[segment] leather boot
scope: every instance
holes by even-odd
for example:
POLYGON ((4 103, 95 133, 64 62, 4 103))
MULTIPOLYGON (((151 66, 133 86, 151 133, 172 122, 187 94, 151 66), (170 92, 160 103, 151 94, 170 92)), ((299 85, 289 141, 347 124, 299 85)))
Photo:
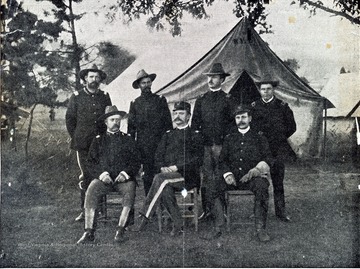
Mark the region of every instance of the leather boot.
POLYGON ((77 244, 84 244, 93 243, 95 238, 94 234, 94 230, 92 229, 86 229, 84 233, 81 238, 77 241, 77 244))
POLYGON ((117 243, 121 243, 121 242, 125 241, 124 236, 125 228, 123 227, 118 226, 114 239, 115 242, 117 243))
POLYGON ((202 205, 203 213, 199 216, 198 220, 201 221, 206 221, 212 219, 213 216, 209 207, 208 196, 206 188, 202 187, 201 190, 201 195, 202 205))

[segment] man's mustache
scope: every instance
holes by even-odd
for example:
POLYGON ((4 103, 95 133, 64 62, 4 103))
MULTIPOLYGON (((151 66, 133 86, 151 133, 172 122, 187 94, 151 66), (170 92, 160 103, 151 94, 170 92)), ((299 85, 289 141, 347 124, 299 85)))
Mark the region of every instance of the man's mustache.
POLYGON ((176 118, 173 120, 174 122, 178 120, 183 122, 183 120, 182 119, 177 117, 178 118, 176 118))
POLYGON ((89 87, 92 88, 97 88, 99 85, 99 83, 95 81, 90 83, 89 82, 89 87))

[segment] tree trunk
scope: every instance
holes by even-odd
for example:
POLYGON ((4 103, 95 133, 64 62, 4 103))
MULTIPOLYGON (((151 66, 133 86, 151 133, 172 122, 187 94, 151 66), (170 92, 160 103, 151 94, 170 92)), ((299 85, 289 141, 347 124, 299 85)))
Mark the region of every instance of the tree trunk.
POLYGON ((70 23, 72 39, 73 47, 73 62, 75 69, 75 84, 76 90, 80 90, 81 86, 80 77, 79 78, 80 66, 81 54, 81 50, 77 42, 76 32, 75 27, 75 21, 72 6, 73 1, 69 0, 69 5, 68 5, 70 16, 70 23))
POLYGON ((30 137, 32 124, 33 118, 33 113, 37 105, 37 104, 36 102, 32 108, 31 107, 30 116, 28 128, 26 140, 25 147, 25 156, 27 160, 28 157, 28 144, 30 137))

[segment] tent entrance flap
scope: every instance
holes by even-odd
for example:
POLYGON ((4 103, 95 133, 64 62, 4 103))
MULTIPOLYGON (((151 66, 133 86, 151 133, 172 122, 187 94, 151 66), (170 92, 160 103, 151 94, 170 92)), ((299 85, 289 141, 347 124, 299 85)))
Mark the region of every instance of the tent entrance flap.
POLYGON ((250 104, 261 97, 253 80, 246 70, 244 70, 241 74, 239 78, 232 87, 229 92, 236 102, 238 104, 250 104))

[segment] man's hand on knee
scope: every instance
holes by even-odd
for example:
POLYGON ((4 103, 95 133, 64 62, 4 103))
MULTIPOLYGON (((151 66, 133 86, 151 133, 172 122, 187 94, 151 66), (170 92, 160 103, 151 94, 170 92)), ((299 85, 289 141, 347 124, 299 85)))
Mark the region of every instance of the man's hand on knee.
POLYGON ((236 182, 235 178, 233 174, 230 174, 225 177, 225 181, 228 185, 232 185, 236 186, 236 182))
POLYGON ((99 180, 106 184, 112 184, 113 182, 113 181, 108 172, 104 172, 99 176, 99 180))

